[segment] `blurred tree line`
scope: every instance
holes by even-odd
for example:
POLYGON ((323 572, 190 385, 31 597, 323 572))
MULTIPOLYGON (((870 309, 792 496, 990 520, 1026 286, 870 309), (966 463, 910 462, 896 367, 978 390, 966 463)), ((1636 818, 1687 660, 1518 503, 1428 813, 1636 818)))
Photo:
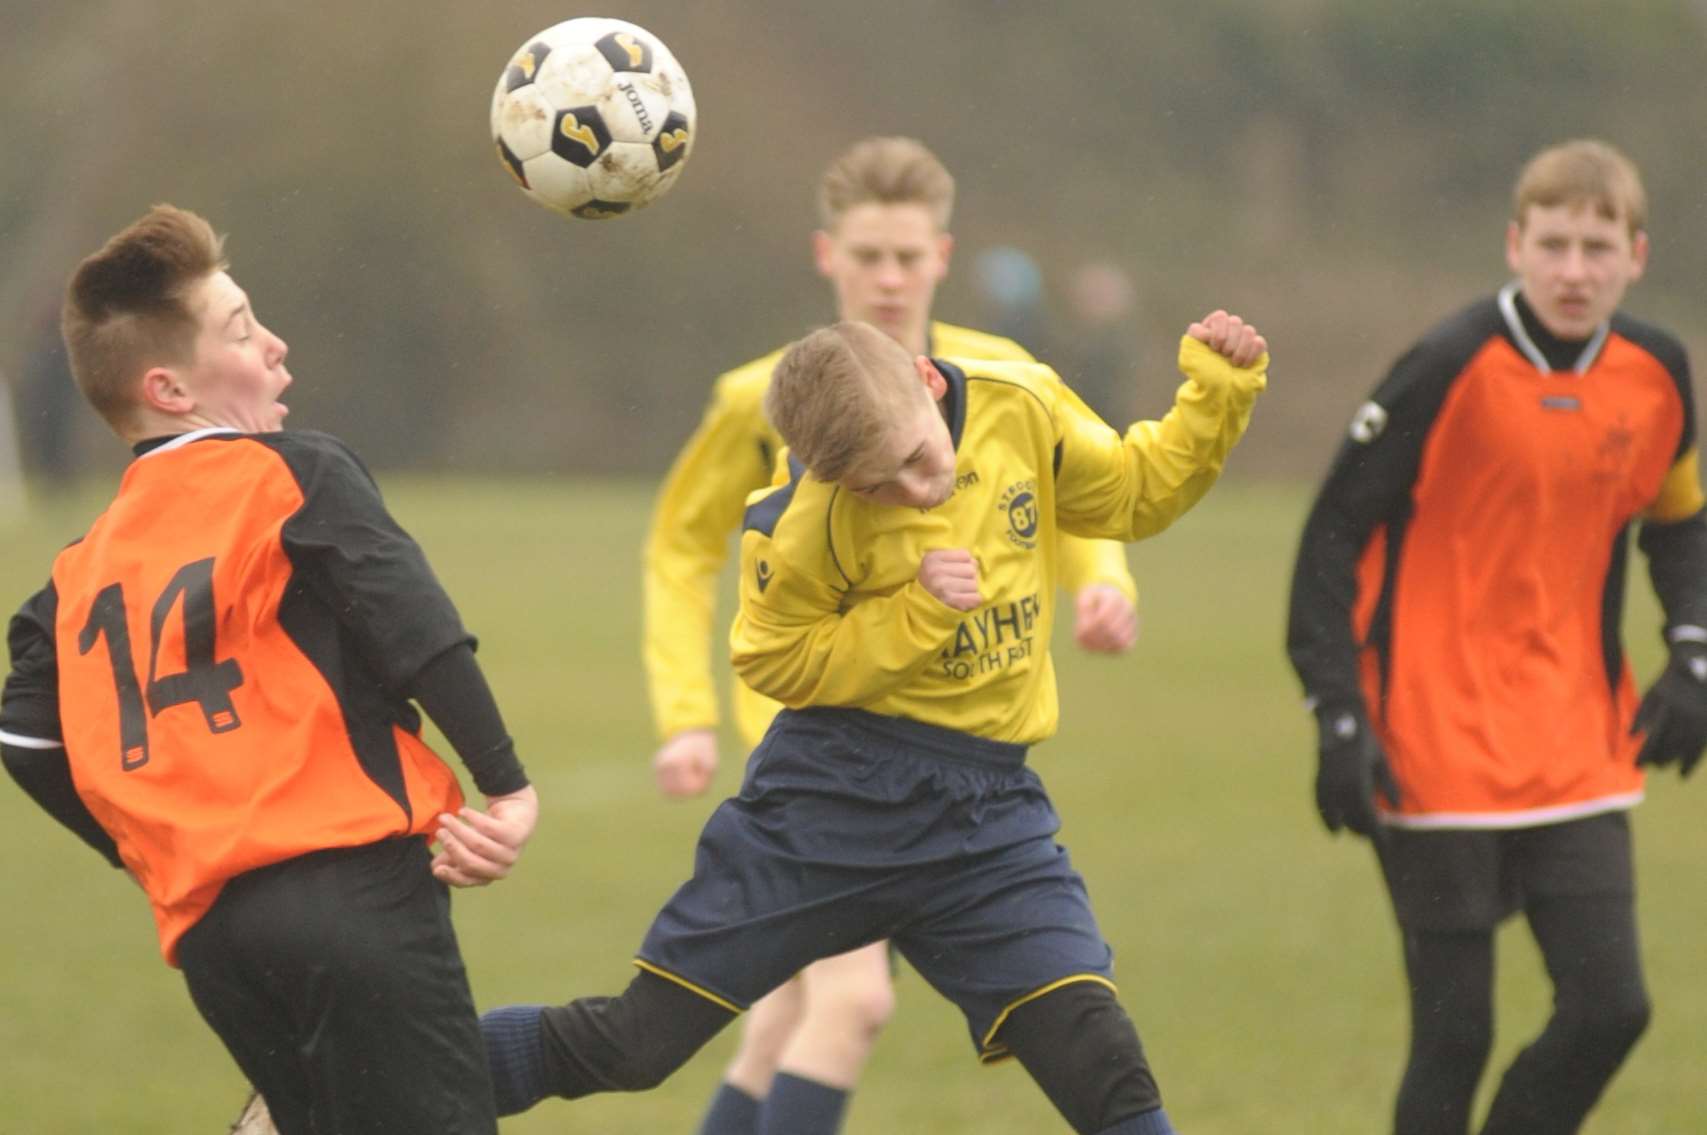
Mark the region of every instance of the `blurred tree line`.
MULTIPOLYGON (((1592 133, 1621 144, 1643 167, 1652 201, 1653 261, 1629 306, 1675 329, 1707 359, 1698 282, 1707 278, 1707 207, 1699 171, 1707 120, 1705 0, 1423 2, 1415 0, 869 0, 853 6, 758 0, 628 0, 583 12, 528 0, 498 5, 260 0, 212 7, 187 0, 0 0, 0 242, 0 369, 20 388, 40 367, 42 333, 72 264, 154 200, 199 209, 228 234, 233 270, 266 322, 291 342, 293 424, 341 433, 377 465, 477 471, 660 471, 697 418, 712 377, 829 317, 831 300, 809 264, 815 178, 837 150, 871 132, 924 138, 959 177, 955 271, 939 295, 939 315, 975 325, 993 320, 970 266, 981 249, 1013 245, 1041 266, 1045 350, 1071 362, 1076 335, 1062 298, 1069 273, 1089 260, 1123 267, 1135 301, 1117 331, 1143 365, 1129 404, 1146 415, 1166 408, 1173 341, 1188 320, 1217 305, 1247 314, 1272 338, 1276 380, 1236 466, 1245 473, 1315 474, 1353 405, 1422 326, 1502 282, 1509 185, 1526 155, 1547 142, 1592 133), (495 162, 485 125, 492 85, 511 52, 537 29, 581 13, 630 18, 663 37, 686 66, 702 113, 693 158, 674 194, 649 210, 612 223, 566 222, 526 202, 495 162)), ((62 447, 87 466, 123 460, 81 409, 62 447)), ((27 439, 52 437, 48 406, 19 394, 17 430, 27 439)))

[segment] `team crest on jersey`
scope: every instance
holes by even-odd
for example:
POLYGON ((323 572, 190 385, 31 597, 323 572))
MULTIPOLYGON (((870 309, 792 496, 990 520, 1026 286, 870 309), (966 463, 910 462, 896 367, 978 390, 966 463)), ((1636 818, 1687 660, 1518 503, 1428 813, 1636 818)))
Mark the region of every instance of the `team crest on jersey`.
POLYGON ((1620 415, 1619 420, 1604 430, 1600 442, 1596 448, 1594 460, 1594 477, 1598 482, 1617 482, 1627 479, 1636 450, 1637 434, 1624 415, 1620 415))
POLYGON ((1035 481, 1029 479, 1013 483, 1002 493, 996 508, 1007 517, 1007 538, 1018 547, 1029 550, 1035 548, 1040 517, 1035 481))
POLYGON ((1388 422, 1388 412, 1375 401, 1368 401, 1361 405, 1354 415, 1349 428, 1349 435, 1355 441, 1361 444, 1368 444, 1376 440, 1384 431, 1388 422))

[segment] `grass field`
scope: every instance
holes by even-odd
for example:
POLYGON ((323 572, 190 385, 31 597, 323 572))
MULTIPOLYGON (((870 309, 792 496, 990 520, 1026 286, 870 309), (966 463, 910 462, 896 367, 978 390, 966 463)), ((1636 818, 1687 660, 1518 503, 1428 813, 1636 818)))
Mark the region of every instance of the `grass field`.
MULTIPOLYGON (((1116 959, 1124 1001, 1136 1017, 1177 1123, 1191 1135, 1366 1135, 1383 1130, 1405 1043, 1405 1012, 1395 933, 1366 847, 1322 833, 1309 801, 1314 739, 1281 651, 1285 587, 1305 497, 1302 487, 1225 483, 1171 532, 1132 551, 1143 591, 1143 639, 1132 658, 1086 659, 1059 640, 1063 730, 1032 754, 1066 822, 1062 838, 1087 879, 1116 959)), ((693 838, 710 804, 659 800, 647 769, 652 745, 636 647, 638 547, 651 487, 639 483, 384 479, 393 509, 421 541, 482 643, 481 656, 544 800, 541 823, 519 874, 497 887, 457 895, 457 922, 480 1004, 617 991, 650 915, 688 871, 693 838)), ((10 840, 0 883, 0 1131, 213 1134, 237 1111, 243 1082, 156 952, 150 919, 137 891, 6 784, 0 786, 0 821, 10 840)), ((1680 1135, 1707 1130, 1700 1051, 1707 1034, 1707 983, 1700 978, 1707 916, 1707 777, 1683 786, 1670 774, 1654 779, 1637 824, 1645 952, 1656 1020, 1589 1127, 1603 1135, 1680 1135)), ((1017 1067, 979 1068, 959 1017, 913 974, 902 973, 899 1006, 849 1114, 850 1135, 975 1132, 999 1135, 1067 1130, 1017 1067)), ((690 1133, 735 1038, 731 1030, 658 1092, 548 1105, 504 1125, 506 1132, 690 1133)), ((60 501, 4 531, 0 602, 7 610, 43 579, 54 548, 81 530, 101 501, 98 493, 60 501)), ((1515 924, 1501 934, 1498 1063, 1507 1060, 1545 1019, 1547 992, 1528 933, 1515 924)), ((1657 665, 1656 616, 1641 585, 1628 632, 1644 677, 1657 665)), ((734 788, 741 766, 729 737, 717 790, 734 788)))

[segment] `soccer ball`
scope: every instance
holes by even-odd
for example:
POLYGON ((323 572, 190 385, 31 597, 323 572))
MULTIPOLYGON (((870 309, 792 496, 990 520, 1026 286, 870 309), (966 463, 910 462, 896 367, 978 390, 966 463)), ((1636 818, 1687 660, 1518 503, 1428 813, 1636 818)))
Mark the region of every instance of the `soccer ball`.
POLYGON ((696 120, 695 104, 686 74, 663 42, 636 25, 612 18, 580 17, 554 25, 525 42, 499 76, 491 105, 491 130, 500 160, 532 200, 562 215, 605 220, 657 201, 675 183, 692 149, 696 120))

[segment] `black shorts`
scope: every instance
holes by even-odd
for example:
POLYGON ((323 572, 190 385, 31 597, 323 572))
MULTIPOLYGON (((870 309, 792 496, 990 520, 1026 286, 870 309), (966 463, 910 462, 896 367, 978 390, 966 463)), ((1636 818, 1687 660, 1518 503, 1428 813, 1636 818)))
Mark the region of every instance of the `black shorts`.
POLYGON ((643 942, 636 962, 735 1011, 746 1007, 813 961, 886 938, 929 983, 963 1010, 981 1056, 994 1060, 1007 1052, 996 1036, 1012 1008, 1059 985, 1088 980, 1112 986, 1112 955, 1095 922, 1084 883, 1054 838, 1060 823, 1038 778, 1024 763, 1024 749, 906 720, 840 708, 781 712, 751 759, 741 792, 714 811, 699 840, 694 875, 661 911, 643 942))
POLYGON ((481 1033, 450 919, 448 889, 431 876, 425 839, 399 838, 359 847, 311 853, 237 876, 226 884, 214 905, 180 940, 179 960, 194 1003, 268 1104, 281 1135, 315 1131, 394 1135, 496 1135, 495 1107, 481 1033))
POLYGON ((1575 820, 1517 829, 1425 829, 1387 828, 1377 850, 1399 924, 1406 930, 1428 932, 1492 930, 1507 917, 1538 900, 1551 897, 1634 894, 1631 838, 1627 812, 1617 811, 1575 820))

